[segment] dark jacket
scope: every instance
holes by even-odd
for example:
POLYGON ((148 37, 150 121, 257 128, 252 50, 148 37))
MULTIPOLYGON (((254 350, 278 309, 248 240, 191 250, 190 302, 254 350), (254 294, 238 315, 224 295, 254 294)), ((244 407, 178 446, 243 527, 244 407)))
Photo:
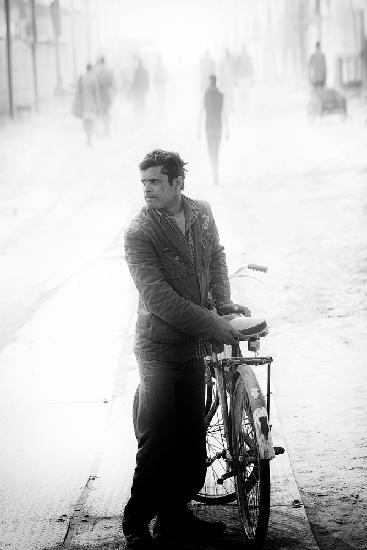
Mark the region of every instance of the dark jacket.
POLYGON ((209 204, 202 201, 194 201, 182 195, 187 226, 192 226, 194 257, 193 259, 188 242, 172 226, 170 221, 158 211, 144 207, 141 211, 131 222, 125 234, 125 255, 129 269, 139 292, 139 301, 135 335, 134 350, 138 358, 149 360, 169 360, 184 361, 193 357, 200 338, 206 340, 214 339, 220 330, 219 317, 216 312, 208 310, 208 295, 210 290, 216 306, 230 302, 230 288, 224 250, 220 244, 217 228, 209 204))
POLYGON ((204 104, 206 115, 206 119, 205 123, 206 131, 209 133, 221 134, 222 126, 223 96, 216 86, 211 85, 207 88, 204 99, 204 104))

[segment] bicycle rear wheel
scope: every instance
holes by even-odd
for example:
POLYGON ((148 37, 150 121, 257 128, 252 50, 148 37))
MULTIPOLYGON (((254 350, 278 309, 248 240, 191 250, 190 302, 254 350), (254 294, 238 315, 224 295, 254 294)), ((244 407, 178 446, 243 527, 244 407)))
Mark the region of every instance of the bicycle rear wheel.
POLYGON ((244 380, 239 373, 236 372, 233 399, 233 410, 235 415, 232 424, 233 466, 235 474, 235 483, 240 520, 247 540, 259 548, 265 540, 267 533, 270 510, 270 469, 269 460, 260 458, 258 437, 254 421, 250 394, 244 380))
POLYGON ((212 505, 229 503, 236 499, 236 494, 234 481, 232 477, 223 480, 222 484, 218 483, 218 480, 229 471, 229 462, 227 459, 227 445, 224 433, 224 428, 222 418, 222 412, 219 406, 219 398, 217 392, 217 387, 215 378, 211 373, 209 367, 207 367, 206 390, 206 428, 207 470, 204 485, 194 499, 199 502, 212 505))

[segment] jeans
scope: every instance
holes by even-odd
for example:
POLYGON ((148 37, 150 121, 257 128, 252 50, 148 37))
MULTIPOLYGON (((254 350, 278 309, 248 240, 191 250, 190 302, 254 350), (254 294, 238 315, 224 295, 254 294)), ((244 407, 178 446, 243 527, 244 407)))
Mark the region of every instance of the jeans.
POLYGON ((168 519, 177 517, 186 510, 187 504, 204 485, 206 470, 205 419, 205 368, 203 359, 193 359, 185 362, 139 361, 140 380, 138 405, 134 414, 134 426, 138 441, 136 464, 131 491, 131 496, 125 508, 123 520, 123 529, 125 536, 147 526, 157 513, 168 519))

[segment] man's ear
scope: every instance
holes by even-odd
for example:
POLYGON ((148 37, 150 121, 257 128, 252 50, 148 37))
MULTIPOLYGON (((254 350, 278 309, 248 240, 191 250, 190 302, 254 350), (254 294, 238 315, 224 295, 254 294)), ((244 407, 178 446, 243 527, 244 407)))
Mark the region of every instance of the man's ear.
POLYGON ((180 190, 181 192, 184 188, 184 178, 181 176, 177 176, 179 177, 175 178, 175 183, 176 189, 180 190))

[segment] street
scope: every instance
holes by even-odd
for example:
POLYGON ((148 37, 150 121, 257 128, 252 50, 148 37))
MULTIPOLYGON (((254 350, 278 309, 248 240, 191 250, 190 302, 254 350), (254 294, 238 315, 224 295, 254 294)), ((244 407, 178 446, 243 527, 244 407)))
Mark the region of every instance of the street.
MULTIPOLYGON (((119 98, 115 100, 109 137, 97 137, 91 149, 85 146, 80 121, 71 116, 69 102, 60 102, 37 117, 0 125, 0 270, 3 278, 0 293, 0 369, 1 497, 0 550, 41 550, 61 548, 124 548, 120 519, 129 492, 136 448, 131 422, 132 399, 138 380, 132 344, 137 294, 123 257, 123 232, 132 216, 144 205, 137 164, 148 150, 157 147, 176 150, 188 161, 185 194, 211 203, 231 272, 241 264, 256 263, 270 267, 264 285, 239 280, 233 282, 233 299, 250 307, 255 315, 266 316, 270 329, 260 352, 274 356, 273 395, 291 467, 313 535, 320 550, 362 550, 367 548, 366 376, 364 356, 367 352, 366 232, 367 134, 365 107, 360 96, 349 100, 349 118, 344 122, 332 114, 312 126, 306 116, 307 91, 296 86, 286 89, 280 86, 269 96, 265 86, 254 88, 250 112, 230 119, 228 140, 223 140, 218 187, 213 186, 204 138, 197 135, 197 112, 182 94, 167 106, 164 116, 149 108, 143 121, 136 121, 130 108, 119 98)), ((268 548, 294 548, 279 527, 269 532, 268 548)), ((233 507, 223 512, 235 523, 233 507)))

